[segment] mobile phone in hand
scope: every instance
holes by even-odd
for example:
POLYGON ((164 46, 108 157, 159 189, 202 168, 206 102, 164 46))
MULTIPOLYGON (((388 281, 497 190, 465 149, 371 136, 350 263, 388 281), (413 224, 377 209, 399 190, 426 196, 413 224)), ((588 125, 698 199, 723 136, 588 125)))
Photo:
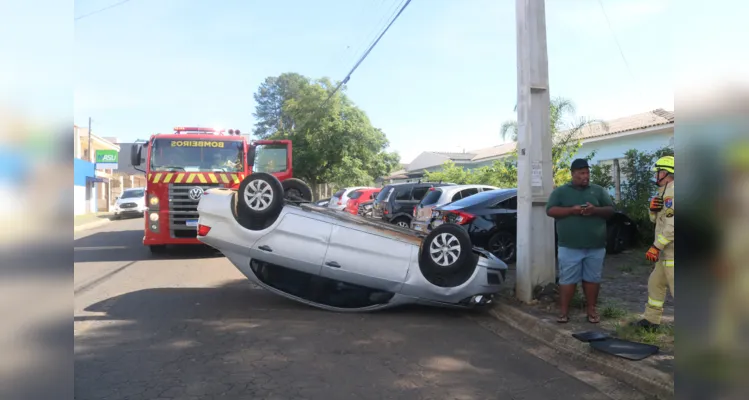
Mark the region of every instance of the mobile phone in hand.
POLYGON ((588 207, 588 205, 586 204, 582 204, 581 207, 582 208, 584 209, 588 207))

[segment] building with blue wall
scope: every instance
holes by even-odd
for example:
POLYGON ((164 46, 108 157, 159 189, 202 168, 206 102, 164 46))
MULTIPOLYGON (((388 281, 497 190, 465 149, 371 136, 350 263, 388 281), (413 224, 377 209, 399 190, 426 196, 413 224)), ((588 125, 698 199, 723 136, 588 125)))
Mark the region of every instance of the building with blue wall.
POLYGON ((95 172, 95 164, 78 158, 74 158, 74 215, 97 212, 96 197, 96 189, 94 184, 97 180, 95 172))
MULTIPOLYGON (((590 124, 582 129, 577 136, 581 141, 582 145, 578 152, 577 157, 585 157, 595 152, 592 162, 612 165, 612 178, 621 185, 626 179, 615 166, 623 164, 625 153, 631 149, 650 152, 666 146, 674 146, 674 113, 663 109, 651 111, 611 120, 601 123, 590 124)), ((516 148, 516 142, 509 142, 490 147, 462 153, 423 152, 401 170, 383 178, 384 183, 392 183, 414 181, 422 178, 426 172, 439 171, 448 160, 467 169, 472 169, 490 165, 495 161, 509 156, 516 148)), ((617 186, 611 190, 611 194, 618 198, 617 186)))

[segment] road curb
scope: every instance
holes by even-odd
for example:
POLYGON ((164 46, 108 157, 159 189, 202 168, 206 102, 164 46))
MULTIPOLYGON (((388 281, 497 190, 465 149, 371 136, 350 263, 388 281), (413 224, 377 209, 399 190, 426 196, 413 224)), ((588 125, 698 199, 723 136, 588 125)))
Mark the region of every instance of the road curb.
POLYGON ((674 378, 669 374, 648 365, 646 360, 637 362, 599 353, 594 350, 587 344, 579 341, 571 336, 571 332, 556 327, 550 323, 529 314, 512 305, 497 303, 489 312, 495 318, 521 331, 553 348, 563 352, 575 359, 587 362, 604 374, 619 380, 644 392, 655 396, 659 399, 674 399, 674 378))
POLYGON ((98 221, 85 224, 77 226, 74 226, 74 232, 75 232, 92 229, 98 227, 105 225, 111 222, 111 220, 109 219, 103 219, 100 221, 98 221))

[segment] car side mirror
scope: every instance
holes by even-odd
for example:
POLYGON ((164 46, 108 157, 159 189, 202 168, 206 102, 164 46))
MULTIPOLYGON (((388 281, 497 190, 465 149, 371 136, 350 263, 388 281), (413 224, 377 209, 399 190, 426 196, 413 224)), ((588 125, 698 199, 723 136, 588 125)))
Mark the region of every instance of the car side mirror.
POLYGON ((116 198, 115 196, 115 202, 117 199, 118 201, 120 197, 118 195, 116 198))

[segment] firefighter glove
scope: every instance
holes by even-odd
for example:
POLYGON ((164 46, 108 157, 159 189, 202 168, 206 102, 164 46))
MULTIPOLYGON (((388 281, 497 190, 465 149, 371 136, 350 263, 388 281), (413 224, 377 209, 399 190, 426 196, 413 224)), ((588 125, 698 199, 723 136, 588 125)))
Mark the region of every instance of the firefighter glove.
POLYGON ((664 205, 663 200, 660 196, 656 196, 652 198, 652 199, 649 207, 651 212, 657 212, 661 211, 664 205))
POLYGON ((659 259, 660 250, 654 246, 651 246, 649 250, 647 251, 645 256, 649 261, 653 262, 657 262, 659 259))

